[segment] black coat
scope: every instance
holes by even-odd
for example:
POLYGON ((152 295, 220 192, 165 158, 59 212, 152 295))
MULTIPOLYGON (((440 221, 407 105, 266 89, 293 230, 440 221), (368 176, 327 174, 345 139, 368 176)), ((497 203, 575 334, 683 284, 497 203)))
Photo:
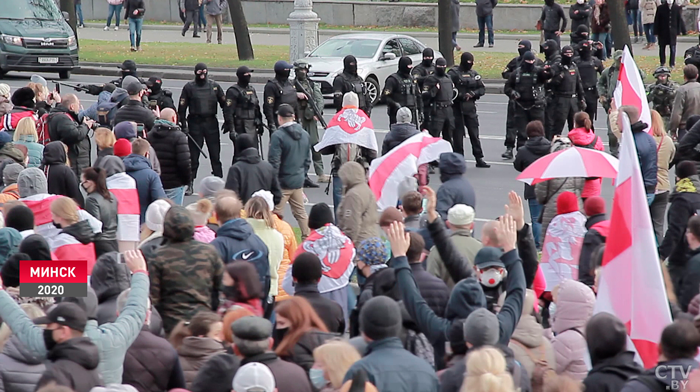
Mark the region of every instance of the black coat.
POLYGON ((240 365, 240 361, 238 357, 232 354, 227 352, 211 357, 199 370, 195 379, 190 387, 190 392, 230 392, 233 378, 240 365))
POLYGON ((115 126, 121 122, 129 121, 143 124, 146 131, 153 129, 156 117, 152 110, 146 108, 141 100, 136 100, 130 99, 126 104, 117 110, 113 124, 115 126))
POLYGON ((677 36, 680 33, 682 20, 681 13, 681 7, 674 1, 671 7, 665 4, 657 7, 654 23, 654 34, 658 36, 659 44, 661 45, 666 44, 675 45, 677 36))
MULTIPOLYGON (((513 163, 515 169, 520 172, 524 171, 529 166, 537 160, 550 153, 551 144, 549 140, 542 136, 539 137, 529 138, 524 145, 518 149, 516 158, 513 163)), ((536 199, 534 187, 526 184, 524 186, 524 198, 527 200, 536 199)))
POLYGON ((253 362, 258 362, 267 366, 274 376, 278 392, 311 392, 312 388, 308 377, 308 373, 304 371, 301 367, 293 363, 281 359, 273 352, 268 352, 245 358, 241 362, 241 366, 253 362))
POLYGON ((76 392, 89 392, 94 387, 103 385, 100 375, 97 369, 99 362, 99 351, 96 345, 87 337, 80 337, 71 339, 62 343, 58 344, 47 354, 47 358, 51 363, 37 384, 36 390, 54 381, 58 386, 65 386, 70 388, 76 392))
POLYGON ((688 253, 689 259, 684 275, 683 273, 682 283, 678 293, 679 305, 684 312, 687 312, 689 302, 700 292, 700 248, 697 249, 692 250, 688 253))
POLYGON ((169 122, 161 120, 157 120, 153 129, 147 135, 147 139, 155 151, 161 166, 161 181, 165 190, 187 185, 190 183, 192 177, 189 145, 187 137, 180 129, 180 127, 169 122))
POLYGON ((42 164, 42 168, 47 177, 48 189, 48 194, 62 195, 71 198, 82 207, 84 207, 84 199, 81 192, 78 179, 70 167, 66 166, 66 154, 63 145, 59 142, 50 142, 44 148, 42 164))
POLYGON ((330 332, 342 334, 345 332, 345 321, 342 307, 334 301, 327 298, 322 297, 319 292, 316 284, 305 284, 297 283, 294 290, 294 296, 304 297, 309 302, 330 332))
POLYGON ((438 315, 444 315, 447 304, 450 294, 450 290, 444 281, 426 271, 422 263, 411 263, 410 265, 416 284, 421 295, 425 300, 430 308, 438 315))
POLYGON ((601 214, 590 217, 585 224, 587 231, 585 235, 579 258, 579 281, 591 287, 595 284, 595 272, 596 266, 591 258, 595 250, 602 244, 606 243, 607 232, 603 233, 591 228, 595 225, 606 220, 605 214, 601 214))
POLYGON ((385 137, 382 144, 381 154, 382 156, 386 154, 394 148, 409 138, 419 133, 418 129, 411 123, 399 123, 390 125, 390 131, 385 137))
POLYGON ((52 109, 48 121, 49 134, 51 141, 60 141, 68 146, 68 157, 70 161, 71 168, 77 177, 80 175, 83 169, 90 166, 91 142, 88 136, 89 131, 88 126, 79 122, 77 114, 60 105, 52 109))
POLYGON ((306 374, 311 369, 314 363, 313 353, 314 349, 322 345, 327 341, 338 337, 338 334, 332 334, 314 330, 308 332, 303 335, 292 349, 290 355, 282 355, 279 357, 288 362, 294 363, 301 367, 306 374))
POLYGON ((177 352, 168 341, 163 338, 153 335, 145 324, 136 339, 126 352, 124 360, 122 382, 134 387, 140 392, 159 392, 166 391, 176 388, 186 388, 185 381, 177 352))
POLYGON ((666 233, 662 242, 658 249, 660 258, 664 259, 668 258, 669 266, 669 271, 672 275, 682 276, 681 270, 685 267, 687 259, 688 246, 684 236, 688 221, 700 208, 700 179, 696 176, 690 176, 692 184, 696 186, 694 190, 690 189, 680 192, 676 190, 672 192, 669 198, 670 205, 668 211, 667 217, 668 227, 666 233), (674 271, 681 272, 676 275, 674 271))
POLYGON ((605 359, 594 365, 583 382, 586 391, 607 392, 618 392, 622 390, 624 385, 628 379, 639 375, 643 369, 634 362, 634 352, 625 351, 611 358, 605 359))
POLYGON ((273 200, 276 206, 281 201, 282 193, 278 179, 277 173, 270 163, 261 159, 256 148, 251 147, 244 150, 236 156, 236 161, 229 170, 224 188, 235 191, 244 204, 251 198, 253 193, 259 190, 269 190, 273 195, 273 200))

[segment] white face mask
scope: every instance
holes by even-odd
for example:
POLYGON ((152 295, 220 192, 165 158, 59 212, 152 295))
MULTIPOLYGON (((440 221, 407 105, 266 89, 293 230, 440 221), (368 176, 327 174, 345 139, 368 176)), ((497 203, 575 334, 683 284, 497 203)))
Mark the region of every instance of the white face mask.
POLYGON ((489 288, 495 287, 501 283, 503 277, 498 268, 492 268, 481 272, 479 276, 479 280, 482 285, 486 287, 491 287, 489 288))
POLYGON ((580 4, 584 4, 584 1, 586 0, 577 0, 577 3, 580 4))

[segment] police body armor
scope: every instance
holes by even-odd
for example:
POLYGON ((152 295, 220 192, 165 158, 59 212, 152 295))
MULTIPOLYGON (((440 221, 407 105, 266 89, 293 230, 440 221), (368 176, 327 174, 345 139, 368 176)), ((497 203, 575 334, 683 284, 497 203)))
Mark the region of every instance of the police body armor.
POLYGON ((191 82, 192 90, 192 97, 190 100, 189 106, 190 116, 196 116, 207 117, 216 115, 218 102, 217 97, 217 87, 213 85, 212 81, 207 80, 205 84, 199 84, 195 82, 191 82))
POLYGON ((561 70, 561 74, 563 75, 563 79, 555 86, 553 86, 553 91, 554 95, 559 97, 564 96, 570 98, 576 93, 577 75, 577 69, 575 65, 566 65, 560 64, 561 70))
POLYGON ((349 75, 344 72, 340 74, 345 86, 345 93, 350 92, 354 92, 358 95, 359 101, 359 108, 366 112, 370 105, 370 104, 367 100, 367 90, 363 80, 359 76, 349 75))
POLYGON ((274 79, 270 82, 274 83, 278 90, 279 98, 275 100, 274 108, 275 114, 277 109, 280 105, 285 103, 290 105, 294 108, 298 108, 298 104, 297 93, 296 88, 288 81, 285 83, 281 83, 278 79, 274 79))
MULTIPOLYGON (((300 111, 305 120, 309 121, 314 118, 315 114, 308 103, 308 100, 315 100, 314 99, 313 95, 306 100, 298 100, 298 103, 300 111)), ((294 79, 310 94, 314 95, 314 82, 307 78, 306 80, 302 80, 294 79)), ((295 91, 302 93, 304 92, 300 89, 296 89, 295 87, 295 91)))
POLYGON ((256 129, 254 127, 250 128, 250 121, 255 121, 259 108, 259 101, 256 93, 253 87, 250 85, 244 88, 237 84, 235 84, 231 87, 235 88, 239 95, 234 112, 234 128, 238 131, 247 128, 256 129))
POLYGON ((396 80, 399 86, 399 90, 397 92, 393 92, 392 99, 403 107, 407 107, 411 109, 416 109, 417 105, 417 83, 413 76, 411 75, 405 77, 396 73, 389 76, 396 80))
POLYGON ((654 110, 657 110, 662 117, 666 117, 670 116, 674 98, 675 98, 674 89, 672 85, 667 85, 656 83, 651 86, 650 92, 652 93, 652 106, 654 110))
POLYGON ((429 76, 434 74, 435 69, 434 65, 429 66, 431 67, 426 67, 422 64, 417 64, 412 70, 411 74, 415 76, 418 84, 418 88, 422 90, 425 79, 429 76))
POLYGON ((582 84, 584 91, 589 92, 595 92, 596 99, 598 95, 596 86, 598 77, 597 71, 595 67, 595 62, 592 58, 587 61, 581 60, 576 63, 581 78, 582 84))
POLYGON ((435 107, 439 108, 451 107, 453 96, 453 88, 454 86, 451 79, 446 75, 442 77, 436 77, 438 81, 438 92, 434 99, 435 107))
POLYGON ((475 109, 475 104, 474 100, 467 100, 466 97, 467 93, 476 91, 479 87, 479 81, 482 77, 473 70, 471 70, 464 72, 457 67, 453 67, 453 72, 458 76, 458 85, 455 87, 458 93, 456 101, 459 102, 462 113, 466 113, 471 110, 475 109))
POLYGON ((520 94, 520 98, 515 102, 525 102, 523 101, 533 102, 535 105, 540 104, 544 101, 545 93, 543 85, 538 82, 537 70, 535 69, 531 72, 523 72, 520 67, 516 72, 515 82, 516 82, 515 90, 520 94))

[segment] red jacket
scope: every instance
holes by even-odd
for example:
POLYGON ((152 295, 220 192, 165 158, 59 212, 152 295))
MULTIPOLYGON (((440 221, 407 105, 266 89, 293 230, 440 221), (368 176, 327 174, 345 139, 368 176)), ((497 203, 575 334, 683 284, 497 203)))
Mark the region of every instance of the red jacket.
MULTIPOLYGON (((568 137, 574 146, 594 149, 600 151, 604 151, 604 147, 601 138, 596 136, 593 130, 587 130, 584 128, 574 128, 568 133, 568 137)), ((592 180, 587 180, 584 185, 581 196, 583 199, 600 195, 601 189, 602 179, 597 178, 592 180)))
POLYGON ((16 128, 20 120, 26 117, 33 117, 36 123, 38 119, 34 111, 25 107, 15 106, 11 111, 3 116, 0 122, 0 131, 9 131, 13 132, 16 128))

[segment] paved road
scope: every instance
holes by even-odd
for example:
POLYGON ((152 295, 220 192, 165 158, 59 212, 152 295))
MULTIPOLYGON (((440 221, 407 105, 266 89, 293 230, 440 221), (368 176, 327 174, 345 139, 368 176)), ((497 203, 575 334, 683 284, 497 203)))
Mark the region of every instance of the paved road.
MULTIPOLYGON (((475 169, 473 158, 469 153, 467 157, 468 169, 466 175, 476 190, 477 198, 477 214, 478 224, 503 214, 503 206, 507 201, 507 191, 514 190, 521 193, 523 189, 523 184, 515 180, 517 174, 510 161, 503 161, 500 156, 503 151, 504 132, 506 113, 506 98, 502 95, 486 95, 478 103, 481 128, 481 138, 486 160, 493 165, 488 169, 475 169)), ((384 105, 373 109, 372 118, 375 125, 378 142, 380 146, 388 128, 388 119, 384 105)), ((306 190, 309 206, 322 201, 332 206, 332 197, 325 194, 324 188, 306 190)), ((224 134, 222 138, 222 159, 226 174, 232 158, 232 144, 224 134)), ((9 84, 13 90, 28 83, 29 74, 13 74, 18 76, 9 76, 1 82, 9 84)), ((166 81, 164 86, 172 91, 177 103, 184 81, 166 81)), ((86 76, 73 76, 71 83, 103 83, 105 78, 86 76)), ((211 171, 210 163, 202 158, 197 180, 209 175, 211 171)), ((605 129, 605 121, 601 120, 602 110, 599 110, 599 117, 595 125, 602 140, 607 140, 605 129)), ((78 96, 85 107, 95 102, 97 97, 79 93, 78 96)), ((610 201, 613 191, 610 180, 605 180, 603 190, 604 197, 610 201)), ((288 206, 285 213, 285 219, 296 227, 297 225, 288 206)), ((440 183, 438 175, 431 175, 430 183, 436 190, 440 183)), ((330 173, 330 157, 323 157, 326 173, 330 173)), ((324 118, 328 120, 332 117, 333 108, 326 107, 324 118)), ((269 144, 269 138, 266 133, 263 143, 264 147, 269 144)), ((262 85, 254 85, 259 93, 262 89, 262 85)), ((186 202, 194 202, 196 198, 190 197, 186 202)), ((465 141, 466 150, 470 151, 468 141, 465 141)), ((64 87, 63 94, 68 93, 68 89, 64 87)), ((265 157, 267 152, 265 147, 265 157)))

